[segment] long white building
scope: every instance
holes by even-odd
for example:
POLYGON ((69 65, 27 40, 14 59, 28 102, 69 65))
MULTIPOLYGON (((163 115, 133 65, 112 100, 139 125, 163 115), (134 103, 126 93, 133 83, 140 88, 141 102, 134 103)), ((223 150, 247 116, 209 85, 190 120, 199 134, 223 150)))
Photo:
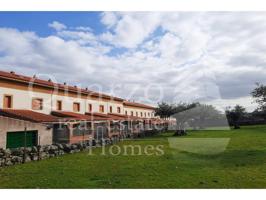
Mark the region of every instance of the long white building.
POLYGON ((98 133, 101 132, 101 137, 109 137, 118 136, 122 133, 116 129, 119 121, 121 130, 122 121, 124 126, 123 132, 133 134, 139 132, 141 128, 133 128, 138 126, 133 125, 143 125, 142 127, 150 128, 154 124, 163 123, 154 117, 154 107, 144 104, 127 101, 121 98, 115 97, 68 85, 55 83, 50 80, 42 80, 35 77, 29 77, 20 75, 13 72, 6 72, 0 71, 0 148, 13 148, 25 145, 27 146, 51 144, 55 142, 68 142, 72 143, 99 137, 98 133), (81 124, 90 127, 85 131, 77 130, 77 126, 80 129, 81 124), (96 130, 101 123, 101 131, 96 130))

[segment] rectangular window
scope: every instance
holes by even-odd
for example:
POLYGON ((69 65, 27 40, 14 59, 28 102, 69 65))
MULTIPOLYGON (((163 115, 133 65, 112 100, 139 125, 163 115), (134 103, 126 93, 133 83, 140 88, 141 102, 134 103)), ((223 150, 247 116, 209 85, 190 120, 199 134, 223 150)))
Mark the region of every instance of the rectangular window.
POLYGON ((91 112, 92 112, 92 104, 88 104, 88 111, 91 112))
POLYGON ((126 116, 128 114, 126 110, 125 113, 126 116))
POLYGON ((33 98, 32 101, 32 109, 35 110, 42 110, 43 108, 43 99, 39 98, 33 98))
POLYGON ((112 106, 110 106, 109 112, 112 113, 112 106))
POLYGON ((131 116, 133 116, 133 111, 131 111, 131 116))
POLYGON ((99 112, 104 113, 104 105, 100 105, 99 108, 99 112))
POLYGON ((8 109, 12 108, 13 106, 13 99, 12 95, 4 95, 3 108, 8 109))
POLYGON ((121 108, 119 107, 117 107, 117 113, 121 113, 121 108))
POLYGON ((150 117, 150 113, 148 113, 149 118, 150 117))
POLYGON ((138 112, 136 112, 136 116, 138 117, 138 112))
POLYGON ((80 112, 80 103, 74 102, 73 105, 73 111, 76 112, 80 112))
POLYGON ((146 116, 146 111, 144 114, 145 118, 146 116))
POLYGON ((143 113, 141 112, 140 114, 142 118, 143 114, 143 113))
POLYGON ((62 101, 61 100, 57 100, 56 105, 56 110, 61 111, 62 109, 62 101))

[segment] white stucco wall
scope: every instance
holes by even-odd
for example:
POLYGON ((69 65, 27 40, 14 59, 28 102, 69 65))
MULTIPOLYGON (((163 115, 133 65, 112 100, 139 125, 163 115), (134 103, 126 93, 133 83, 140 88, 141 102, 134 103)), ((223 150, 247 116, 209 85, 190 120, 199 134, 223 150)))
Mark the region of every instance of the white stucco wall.
POLYGON ((82 113, 89 112, 88 105, 92 104, 93 113, 94 112, 99 112, 99 107, 100 105, 104 105, 104 113, 108 113, 109 111, 109 106, 113 106, 113 113, 117 113, 117 106, 121 107, 121 113, 123 113, 123 106, 122 102, 109 102, 97 99, 91 99, 77 98, 66 96, 36 92, 30 92, 23 90, 14 89, 10 88, 0 87, 0 108, 4 107, 3 106, 3 98, 5 94, 12 95, 13 97, 13 108, 16 109, 23 109, 32 110, 32 99, 35 98, 42 98, 43 100, 43 109, 41 110, 34 110, 34 111, 46 114, 50 114, 51 112, 56 110, 56 103, 58 100, 62 101, 62 110, 64 111, 68 111, 73 112, 73 103, 76 102, 80 103, 80 112, 78 113, 82 113))
POLYGON ((107 110, 108 114, 110 110, 110 106, 112 106, 112 113, 120 114, 124 114, 124 110, 122 102, 121 103, 117 102, 107 102, 108 112, 107 110), (121 112, 119 113, 117 112, 117 108, 120 107, 121 112))
POLYGON ((29 91, 15 89, 9 88, 0 87, 0 108, 4 107, 3 106, 3 97, 5 94, 12 95, 13 97, 13 108, 16 109, 23 109, 32 110, 32 98, 42 98, 43 100, 43 110, 35 110, 38 112, 45 113, 47 114, 51 112, 51 96, 50 94, 34 92, 27 92, 29 91))
POLYGON ((137 111, 139 118, 142 111, 144 117, 145 117, 144 113, 146 113, 146 118, 154 117, 153 116, 154 111, 149 109, 140 108, 138 107, 124 106, 122 102, 114 101, 105 101, 98 99, 85 99, 80 97, 78 98, 66 96, 36 92, 31 92, 23 90, 15 89, 10 88, 0 87, 0 108, 4 107, 3 106, 3 98, 5 94, 12 95, 13 97, 13 109, 23 109, 32 110, 32 98, 43 98, 43 110, 34 110, 34 111, 46 114, 50 114, 51 112, 56 110, 56 103, 58 100, 62 101, 62 111, 68 111, 73 112, 73 103, 76 102, 80 103, 80 111, 79 113, 83 114, 89 111, 88 105, 92 103, 92 112, 99 112, 99 106, 104 104, 104 114, 109 113, 110 106, 112 106, 113 113, 117 113, 117 107, 121 107, 121 114, 125 114, 126 110, 128 115, 131 115, 132 110, 135 117, 137 111), (150 113, 150 116, 147 114, 150 113))

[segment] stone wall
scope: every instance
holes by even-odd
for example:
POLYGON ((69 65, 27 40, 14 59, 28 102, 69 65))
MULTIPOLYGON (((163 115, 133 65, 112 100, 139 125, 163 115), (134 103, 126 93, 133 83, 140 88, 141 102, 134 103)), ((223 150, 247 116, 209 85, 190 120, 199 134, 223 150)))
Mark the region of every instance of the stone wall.
MULTIPOLYGON (((13 149, 6 149, 0 148, 0 167, 10 166, 18 164, 26 163, 28 162, 41 160, 54 157, 60 156, 66 154, 70 154, 78 152, 87 150, 94 147, 106 145, 111 145, 116 143, 122 140, 128 136, 125 135, 123 136, 108 138, 97 140, 93 139, 78 143, 72 144, 61 144, 45 145, 41 145, 34 147, 28 147, 24 148, 24 147, 13 149)), ((131 138, 148 137, 153 136, 162 132, 157 130, 150 130, 148 131, 144 131, 137 134, 131 136, 131 138)))
POLYGON ((121 138, 116 138, 108 139, 110 138, 106 139, 102 139, 98 141, 94 140, 89 140, 81 143, 71 144, 58 144, 48 145, 33 147, 28 147, 24 148, 24 147, 13 149, 0 149, 0 167, 9 166, 13 166, 11 165, 26 163, 28 162, 41 160, 54 157, 60 156, 66 154, 70 154, 78 152, 87 150, 96 146, 109 145, 113 144, 121 140, 121 138))

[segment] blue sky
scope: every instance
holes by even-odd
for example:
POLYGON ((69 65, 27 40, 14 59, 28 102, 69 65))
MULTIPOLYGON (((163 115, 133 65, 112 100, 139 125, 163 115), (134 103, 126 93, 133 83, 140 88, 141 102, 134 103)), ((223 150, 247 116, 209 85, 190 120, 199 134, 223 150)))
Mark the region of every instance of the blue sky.
POLYGON ((88 26, 92 28, 95 33, 100 33, 104 31, 105 27, 100 23, 99 24, 100 18, 100 12, 0 12, 0 26, 5 27, 16 28, 22 31, 33 31, 37 33, 41 36, 47 36, 54 33, 54 30, 48 27, 48 24, 54 21, 58 21, 64 23, 68 26, 71 27, 84 26, 88 26))
POLYGON ((132 99, 146 103, 155 104, 160 101, 176 102, 185 101, 200 101, 209 103, 222 108, 238 104, 246 106, 250 110, 255 108, 249 93, 255 86, 255 82, 266 83, 266 58, 265 54, 266 48, 266 12, 260 12, 0 12, 0 70, 8 71, 12 70, 27 75, 35 74, 43 78, 52 78, 58 82, 66 82, 71 85, 77 85, 112 94, 128 99, 132 99))

